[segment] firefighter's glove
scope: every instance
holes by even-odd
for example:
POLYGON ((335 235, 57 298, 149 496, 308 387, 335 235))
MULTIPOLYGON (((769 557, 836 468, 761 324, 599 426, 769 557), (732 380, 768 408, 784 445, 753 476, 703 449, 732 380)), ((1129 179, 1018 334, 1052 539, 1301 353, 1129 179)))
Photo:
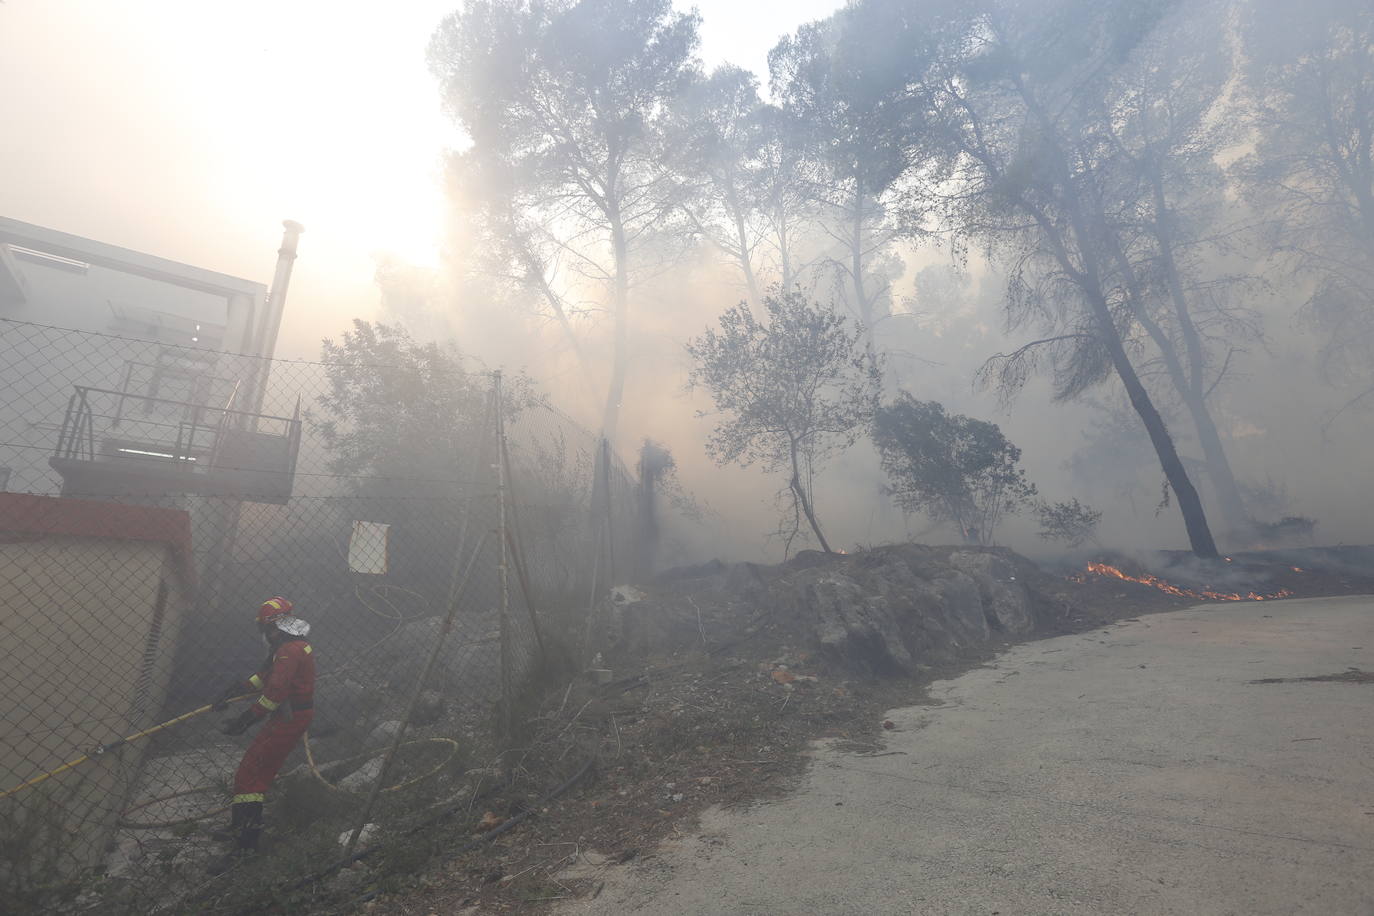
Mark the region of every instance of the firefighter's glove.
POLYGON ((251 707, 239 716, 225 721, 221 728, 221 732, 226 735, 236 736, 244 733, 254 721, 251 707))
POLYGON ((243 691, 244 685, 240 682, 236 681, 228 686, 223 693, 212 705, 213 712, 223 712, 228 708, 230 700, 239 695, 243 691))

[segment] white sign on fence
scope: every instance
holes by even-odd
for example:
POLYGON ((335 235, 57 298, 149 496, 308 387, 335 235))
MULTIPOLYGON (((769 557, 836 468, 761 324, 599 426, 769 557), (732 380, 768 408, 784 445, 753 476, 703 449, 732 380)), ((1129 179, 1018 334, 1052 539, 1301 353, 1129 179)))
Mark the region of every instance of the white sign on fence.
POLYGON ((351 570, 359 573, 381 575, 388 571, 388 556, 389 524, 363 521, 355 521, 349 542, 348 563, 351 570))

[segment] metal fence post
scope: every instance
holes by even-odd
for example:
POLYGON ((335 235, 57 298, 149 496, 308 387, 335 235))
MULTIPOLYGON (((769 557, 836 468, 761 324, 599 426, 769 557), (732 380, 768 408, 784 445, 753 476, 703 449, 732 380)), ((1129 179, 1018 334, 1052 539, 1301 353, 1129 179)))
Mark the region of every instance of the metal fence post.
POLYGON ((525 601, 530 623, 535 638, 539 659, 547 660, 547 653, 543 638, 542 629, 536 610, 533 589, 520 536, 520 525, 513 481, 507 436, 502 422, 499 444, 500 458, 504 482, 503 490, 509 516, 506 534, 506 542, 509 548, 511 561, 514 566, 518 583, 525 601))
MULTIPOLYGON (((424 666, 418 676, 403 718, 383 761, 382 766, 371 788, 363 811, 345 846, 345 858, 351 856, 362 832, 369 820, 398 750, 402 743, 429 676, 452 629, 460 599, 472 570, 484 549, 489 537, 489 532, 484 532, 478 541, 465 568, 459 573, 471 513, 470 509, 465 515, 454 560, 453 574, 450 581, 447 613, 424 666)), ((493 390, 491 409, 499 418, 499 372, 493 390)), ((483 456, 478 454, 479 467, 483 456)))
POLYGON ((606 541, 606 547, 608 586, 613 586, 615 582, 615 562, 613 516, 612 508, 613 504, 610 489, 610 471, 611 451, 608 439, 603 436, 601 440, 602 452, 601 466, 602 470, 602 484, 604 500, 604 530, 606 541))
POLYGON ((509 533, 507 527, 506 496, 504 406, 502 392, 502 374, 499 370, 494 373, 493 386, 493 400, 496 417, 495 429, 498 454, 495 464, 497 476, 499 560, 498 569, 501 596, 499 624, 502 701, 501 726, 503 739, 509 739, 512 729, 513 691, 510 637, 508 568, 509 550, 509 533))
MULTIPOLYGON (((546 660, 578 648, 577 612, 604 629, 608 588, 637 569, 633 482, 606 438, 546 403, 504 396, 504 377, 365 327, 325 350, 323 361, 265 359, 206 347, 71 330, 0 318, 0 362, 9 372, 8 411, 0 411, 0 465, 14 466, 2 506, 6 573, 22 594, 4 646, 17 658, 84 662, 78 681, 26 681, 21 667, 0 676, 0 685, 17 697, 0 774, 0 901, 59 902, 78 891, 144 911, 167 905, 230 907, 273 892, 278 875, 265 872, 247 885, 214 882, 186 891, 186 869, 209 850, 202 829, 225 812, 224 781, 248 742, 223 741, 209 713, 225 682, 251 673, 263 661, 251 624, 254 609, 267 595, 286 595, 317 629, 317 735, 305 735, 306 775, 350 802, 337 827, 325 818, 281 818, 277 839, 307 871, 336 860, 338 830, 351 856, 370 844, 363 827, 402 827, 418 807, 451 792, 457 770, 481 758, 512 771, 527 728, 521 705, 546 660), (129 367, 162 358, 172 353, 192 390, 190 403, 134 390, 129 367), (268 440, 287 442, 289 491, 260 488, 268 440), (287 436, 251 424, 255 404, 287 403, 297 403, 285 418, 287 436), (54 545, 42 525, 59 509, 80 523, 79 545, 54 545), (124 380, 107 411, 85 383, 93 375, 124 380), (47 570, 58 568, 66 606, 61 616, 40 613, 52 599, 47 570), (119 869, 120 882, 86 881, 100 867, 119 869), (81 463, 67 481, 50 459, 81 463), (174 871, 164 869, 163 845, 181 855, 174 871), (86 622, 109 623, 109 638, 93 636, 86 622)), ((268 814, 317 813, 316 797, 283 780, 268 798, 268 814)))

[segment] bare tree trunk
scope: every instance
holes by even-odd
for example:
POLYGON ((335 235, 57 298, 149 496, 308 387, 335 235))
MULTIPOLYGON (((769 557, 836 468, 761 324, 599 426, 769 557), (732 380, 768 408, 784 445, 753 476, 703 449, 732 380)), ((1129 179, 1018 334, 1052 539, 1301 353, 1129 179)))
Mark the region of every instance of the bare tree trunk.
POLYGON ((1109 308, 1099 289, 1086 290, 1114 367, 1126 390, 1132 405, 1141 419, 1154 447, 1166 477, 1176 495, 1194 555, 1204 558, 1216 558, 1218 554, 1201 501, 1179 457, 1169 432, 1132 365, 1112 321, 1109 308))
MULTIPOLYGON (((1212 479, 1223 514, 1232 530, 1243 528, 1248 521, 1239 492, 1215 424, 1205 403, 1201 349, 1185 302, 1174 301, 1180 320, 1180 332, 1186 337, 1191 331, 1194 343, 1190 346, 1190 368, 1186 372, 1174 343, 1147 311, 1144 294, 1133 265, 1126 256, 1114 234, 1103 233, 1110 253, 1123 274, 1132 311, 1158 348, 1171 382, 1188 410, 1203 450, 1208 476, 1212 479)), ((1166 247, 1160 239, 1161 252, 1166 247)))
POLYGON ((522 254, 526 261, 526 269, 538 278, 540 292, 554 313, 555 318, 569 343, 582 374, 590 385, 592 377, 589 363, 573 329, 568 315, 560 298, 551 287, 539 261, 531 252, 526 251, 522 254))
POLYGON ((1233 530, 1243 529, 1249 521, 1242 497, 1215 423, 1205 402, 1206 392, 1205 368, 1201 340, 1189 309, 1167 228, 1163 221, 1168 211, 1161 177, 1152 169, 1151 178, 1155 202, 1155 217, 1152 229, 1158 244, 1166 281, 1174 307, 1188 360, 1189 376, 1186 389, 1180 391, 1194 423, 1212 481, 1225 518, 1233 530))
POLYGON ((622 403, 628 367, 628 247, 623 227, 618 214, 613 214, 610 219, 615 268, 613 303, 613 347, 611 371, 602 423, 603 436, 613 443, 617 434, 620 408, 622 403))
POLYGON ((785 293, 791 290, 795 282, 795 276, 792 261, 787 218, 784 205, 780 203, 775 207, 775 228, 778 244, 782 291, 785 293))
POLYGON ((800 478, 799 458, 797 445, 795 441, 791 444, 791 461, 792 473, 789 486, 793 493, 818 540, 823 550, 827 553, 834 553, 820 528, 812 506, 800 478))
POLYGON ((850 242, 850 252, 852 283, 858 312, 863 325, 866 341, 866 348, 870 355, 876 352, 871 305, 869 301, 863 276, 863 216, 864 212, 862 187, 856 178, 850 242))
POLYGON ((1090 243, 1084 236, 1083 224, 1075 202, 1073 220, 1085 263, 1080 285, 1089 301, 1103 342, 1107 347, 1114 367, 1126 390, 1131 403, 1145 426, 1168 482, 1177 497, 1193 553, 1202 558, 1216 558, 1218 553, 1201 500, 1187 473, 1165 424, 1129 359, 1102 290, 1099 271, 1092 250, 1081 246, 1090 243))
MULTIPOLYGON (((1073 278, 1087 299, 1104 345, 1135 409, 1146 429, 1166 477, 1178 500, 1193 553, 1202 558, 1216 558, 1218 553, 1202 503, 1181 461, 1165 424, 1129 359, 1102 288, 1101 271, 1094 246, 1103 238, 1113 238, 1100 211, 1094 211, 1093 226, 1098 232, 1090 232, 1076 184, 1068 166, 1068 158, 1060 148, 1057 153, 1058 181, 1063 190, 1065 207, 1082 262, 1080 269, 1074 265, 1061 236, 1035 206, 1025 205, 1054 241, 1059 265, 1073 278)), ((1045 128, 1048 136, 1054 136, 1055 127, 1024 83, 1018 79, 1018 88, 1029 111, 1045 128)))

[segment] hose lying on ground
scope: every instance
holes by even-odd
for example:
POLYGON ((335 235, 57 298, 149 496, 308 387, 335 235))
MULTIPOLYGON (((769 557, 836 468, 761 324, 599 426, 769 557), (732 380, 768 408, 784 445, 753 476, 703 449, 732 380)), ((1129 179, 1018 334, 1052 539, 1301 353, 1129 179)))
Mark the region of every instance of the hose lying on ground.
MULTIPOLYGON (((494 828, 467 842, 445 852, 450 855, 457 855, 492 841, 535 814, 544 806, 577 784, 594 766, 596 759, 594 754, 569 778, 542 797, 534 804, 494 828)), ((376 844, 348 855, 313 873, 277 889, 275 893, 287 893, 318 882, 341 869, 369 857, 383 848, 383 844, 376 844)), ((425 829, 465 808, 466 804, 457 804, 449 807, 416 823, 399 835, 408 836, 425 829)), ((259 905, 251 905, 239 911, 241 916, 262 912, 259 905)), ((360 903, 375 897, 378 892, 372 891, 353 902, 360 903)))
MULTIPOLYGON (((437 775, 457 756, 459 745, 457 740, 438 736, 415 739, 405 742, 398 747, 405 747, 428 743, 440 743, 448 745, 451 749, 448 755, 429 771, 400 783, 381 789, 382 793, 397 791, 437 775)), ((350 791, 326 780, 316 765, 307 734, 305 744, 308 767, 313 775, 322 783, 330 789, 341 792, 350 791)), ((330 761, 328 765, 344 764, 374 758, 387 752, 388 748, 380 748, 357 755, 334 761, 330 761)))
MULTIPOLYGON (((207 819, 230 809, 228 805, 185 817, 166 821, 146 822, 129 821, 126 816, 161 802, 197 794, 222 791, 223 787, 218 785, 206 785, 145 800, 123 811, 117 826, 122 829, 137 830, 168 829, 207 819)), ((431 743, 444 744, 450 746, 450 752, 431 770, 397 784, 383 788, 381 792, 395 792, 437 775, 452 761, 459 751, 459 745, 456 740, 444 737, 426 737, 405 742, 402 747, 431 743)), ((314 776, 323 784, 333 790, 346 793, 350 791, 328 781, 320 772, 315 762, 307 734, 305 745, 308 767, 314 776)), ((378 756, 386 752, 387 748, 381 748, 330 763, 339 764, 365 760, 378 756)))

